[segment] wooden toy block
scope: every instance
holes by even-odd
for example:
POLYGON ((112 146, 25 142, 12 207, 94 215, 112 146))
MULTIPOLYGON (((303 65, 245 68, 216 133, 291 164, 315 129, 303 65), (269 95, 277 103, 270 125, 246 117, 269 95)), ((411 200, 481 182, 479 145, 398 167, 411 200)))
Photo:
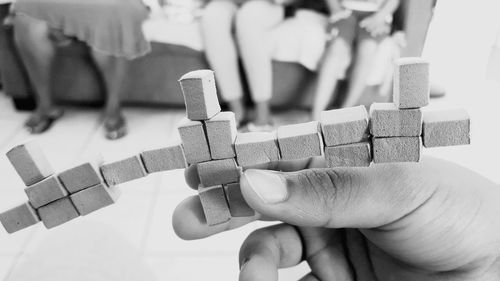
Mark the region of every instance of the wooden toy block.
POLYGON ((446 146, 465 145, 470 144, 470 119, 468 114, 465 109, 449 109, 451 110, 435 111, 429 111, 424 113, 423 136, 423 143, 425 147, 435 147, 446 146))
POLYGON ((255 211, 250 207, 249 207, 244 198, 241 192, 240 185, 239 183, 232 183, 224 186, 225 193, 229 207, 230 213, 232 217, 250 217, 255 215, 255 211))
POLYGON ((65 197, 42 207, 37 210, 40 217, 43 223, 47 229, 50 229, 65 223, 79 217, 79 213, 71 201, 69 197, 65 197))
POLYGON ((422 132, 422 113, 421 109, 409 109, 401 110, 391 103, 373 103, 370 108, 370 131, 373 137, 412 137, 421 136, 422 132))
POLYGON ((325 146, 334 146, 353 143, 359 143, 368 138, 368 115, 365 106, 356 106, 358 107, 345 108, 321 112, 321 125, 325 146))
POLYGON ((110 186, 114 186, 123 183, 138 179, 146 176, 147 174, 144 167, 140 156, 136 155, 116 162, 105 164, 100 167, 101 172, 104 178, 106 183, 110 186))
POLYGON ((282 160, 290 160, 303 159, 316 156, 322 156, 323 150, 323 143, 321 133, 320 134, 319 122, 315 121, 311 122, 284 126, 278 128, 277 133, 278 141, 282 160))
POLYGON ((204 187, 200 186, 198 190, 199 197, 201 202, 207 223, 210 226, 217 225, 229 221, 231 217, 230 211, 226 199, 224 192, 224 188, 220 185, 218 186, 208 187, 204 187))
POLYGON ((328 147, 325 148, 325 158, 328 168, 343 167, 366 167, 370 166, 372 160, 370 142, 363 142, 359 143, 328 147))
POLYGON ((71 195, 70 198, 77 210, 80 215, 84 216, 95 211, 113 204, 116 202, 119 196, 119 190, 115 187, 109 188, 102 183, 97 185, 83 190, 71 195))
POLYGON ((9 160, 27 187, 46 178, 54 173, 53 169, 52 167, 40 148, 36 145, 32 143, 29 143, 17 146, 8 151, 6 155, 9 160))
POLYGON ((420 137, 394 137, 392 138, 372 138, 373 159, 374 163, 408 162, 420 162, 421 146, 421 141, 420 137))
POLYGON ((221 110, 217 95, 214 73, 210 70, 196 70, 188 73, 181 77, 179 81, 183 92, 187 113, 187 117, 191 120, 207 120, 211 118, 221 110))
POLYGON ((36 211, 29 202, 27 202, 15 207, 0 214, 0 221, 6 231, 10 234, 26 228, 33 225, 38 223, 40 220, 36 211))
POLYGON ((153 173, 172 170, 179 169, 184 169, 188 167, 187 163, 181 143, 177 145, 171 146, 163 148, 145 151, 141 153, 141 157, 147 172, 148 173, 153 173))
POLYGON ((30 202, 35 209, 67 196, 68 192, 63 186, 56 176, 51 176, 33 185, 26 187, 25 190, 26 193, 30 202))
POLYGON ((238 168, 234 159, 225 159, 221 160, 215 160, 207 162, 199 163, 197 165, 197 169, 201 184, 206 187, 218 185, 226 184, 234 182, 238 182, 240 177, 240 169, 238 168))
POLYGON ((397 60, 395 65, 393 97, 394 104, 400 109, 419 108, 428 105, 430 93, 429 68, 429 63, 424 59, 416 57, 410 57, 406 58, 402 58, 397 60))
POLYGON ((103 182, 103 180, 99 172, 98 173, 101 162, 98 161, 93 163, 88 162, 67 170, 59 174, 58 177, 61 182, 67 191, 71 194, 78 192, 82 190, 99 184, 103 182))
POLYGON ((206 129, 208 141, 210 147, 211 159, 222 159, 233 158, 235 157, 234 144, 236 138, 237 132, 237 128, 236 124, 235 115, 233 112, 220 112, 212 118, 206 121, 205 122, 206 129))
POLYGON ((250 132, 248 133, 239 133, 236 138, 235 145, 235 150, 236 152, 238 165, 242 167, 247 167, 266 163, 275 162, 280 160, 280 153, 277 140, 277 132, 250 132))
POLYGON ((181 138, 186 160, 187 160, 188 164, 194 164, 211 160, 210 150, 206 136, 204 126, 202 122, 196 121, 191 121, 187 119, 184 119, 178 129, 181 138))

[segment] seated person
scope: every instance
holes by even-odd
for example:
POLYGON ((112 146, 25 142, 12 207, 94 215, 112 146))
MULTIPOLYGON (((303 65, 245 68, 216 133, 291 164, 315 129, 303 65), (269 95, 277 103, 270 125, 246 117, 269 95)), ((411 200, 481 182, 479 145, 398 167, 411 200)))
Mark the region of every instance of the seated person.
POLYGON ((248 129, 252 131, 271 130, 272 126, 270 103, 273 88, 272 65, 273 57, 285 62, 288 58, 299 59, 301 64, 309 68, 316 68, 324 49, 327 7, 322 1, 287 1, 249 0, 213 0, 207 5, 202 22, 207 56, 210 64, 217 74, 219 85, 223 98, 229 102, 231 110, 235 112, 240 122, 244 118, 245 110, 242 101, 243 91, 238 65, 238 58, 241 57, 249 85, 251 97, 256 106, 256 113, 253 122, 249 123, 248 129), (296 11, 295 15, 291 16, 285 11, 296 11), (285 49, 281 46, 285 44, 289 44, 285 49), (236 35, 232 32, 234 27, 236 35))
POLYGON ((104 126, 107 138, 112 139, 123 137, 126 133, 126 123, 121 111, 120 98, 121 84, 125 71, 126 59, 131 59, 144 55, 150 51, 150 46, 143 36, 141 29, 142 22, 148 17, 148 11, 145 5, 139 0, 88 0, 84 1, 70 0, 17 0, 14 7, 15 13, 14 21, 15 39, 23 61, 36 91, 37 108, 25 123, 28 130, 33 134, 41 133, 49 129, 55 120, 62 116, 62 111, 54 103, 51 96, 51 81, 57 82, 57 77, 51 77, 51 67, 53 63, 57 47, 69 44, 74 37, 88 44, 92 51, 92 56, 103 78, 107 96, 104 112, 104 126))
POLYGON ((326 51, 319 74, 313 111, 313 118, 318 120, 320 113, 326 109, 331 99, 335 98, 335 90, 338 80, 344 77, 347 70, 351 64, 351 54, 356 53, 349 81, 349 87, 346 99, 342 106, 347 107, 356 105, 365 88, 367 79, 370 75, 372 68, 374 55, 380 42, 388 36, 391 30, 392 16, 399 5, 400 0, 328 0, 331 12, 331 21, 334 27, 338 30, 338 34, 326 51), (355 42, 357 47, 355 53, 352 49, 355 42))

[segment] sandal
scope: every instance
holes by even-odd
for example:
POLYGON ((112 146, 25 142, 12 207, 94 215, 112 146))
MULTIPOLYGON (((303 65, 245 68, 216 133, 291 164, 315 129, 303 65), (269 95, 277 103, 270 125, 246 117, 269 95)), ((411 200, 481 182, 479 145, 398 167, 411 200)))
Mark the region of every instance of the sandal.
POLYGON ((107 118, 104 122, 105 133, 105 137, 110 140, 114 140, 119 139, 123 137, 127 134, 127 128, 125 118, 121 115, 119 115, 118 118, 107 118))
POLYGON ((25 126, 31 134, 40 134, 48 130, 53 124, 57 119, 61 118, 64 113, 64 111, 60 109, 54 109, 48 112, 39 114, 35 113, 25 122, 25 126))

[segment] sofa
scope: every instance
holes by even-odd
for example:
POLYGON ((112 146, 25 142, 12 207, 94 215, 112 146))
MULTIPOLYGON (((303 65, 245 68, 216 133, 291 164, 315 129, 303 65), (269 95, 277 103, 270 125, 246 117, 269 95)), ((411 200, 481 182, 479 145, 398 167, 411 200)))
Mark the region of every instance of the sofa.
MULTIPOLYGON (((187 72, 192 70, 208 68, 208 64, 202 52, 178 45, 152 42, 152 51, 146 56, 130 61, 124 85, 123 100, 124 104, 141 105, 183 106, 183 98, 177 83, 178 78, 187 72)), ((58 103, 98 105, 103 103, 105 95, 103 84, 90 57, 88 47, 80 42, 74 42, 69 46, 58 49, 54 66, 52 71, 55 73, 52 85, 55 99, 58 103)), ((30 109, 34 108, 33 89, 14 43, 12 28, 0 28, 0 73, 5 94, 12 98, 14 105, 19 109, 30 109)), ((272 105, 276 107, 309 107, 313 97, 313 91, 316 74, 298 64, 274 61, 273 66, 274 81, 272 105)), ((421 41, 427 31, 428 21, 414 21, 413 25, 405 25, 405 17, 413 18, 409 8, 417 3, 430 2, 434 0, 405 0, 398 11, 395 23, 405 30, 411 43, 413 37, 421 41)), ((0 21, 8 15, 8 5, 0 5, 0 21)), ((419 16, 430 19, 431 9, 419 12, 419 16)))

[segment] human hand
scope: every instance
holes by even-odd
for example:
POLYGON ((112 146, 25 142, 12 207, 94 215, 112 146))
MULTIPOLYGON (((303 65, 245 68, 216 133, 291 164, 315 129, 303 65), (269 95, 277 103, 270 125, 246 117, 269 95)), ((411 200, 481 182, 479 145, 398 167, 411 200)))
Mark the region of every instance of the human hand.
MULTIPOLYGON (((279 268, 292 267, 306 259, 312 271, 302 280, 475 280, 498 280, 500 273, 500 187, 472 171, 445 161, 427 158, 420 163, 404 164, 377 164, 369 168, 343 169, 301 169, 319 167, 323 164, 317 161, 307 166, 305 162, 280 164, 278 169, 287 171, 300 170, 290 173, 250 170, 246 171, 241 181, 242 192, 249 205, 260 214, 250 218, 235 218, 224 224, 210 227, 206 225, 199 200, 195 197, 189 198, 179 205, 174 213, 173 223, 176 234, 185 239, 198 239, 241 226, 257 219, 281 221, 285 223, 255 231, 247 238, 240 251, 241 280, 277 280, 279 268)), ((197 183, 192 169, 187 171, 186 179, 194 187, 197 183)))
POLYGON ((390 23, 387 19, 387 15, 380 13, 374 13, 374 14, 362 20, 359 24, 359 26, 367 31, 373 37, 382 36, 386 35, 390 33, 390 23))

